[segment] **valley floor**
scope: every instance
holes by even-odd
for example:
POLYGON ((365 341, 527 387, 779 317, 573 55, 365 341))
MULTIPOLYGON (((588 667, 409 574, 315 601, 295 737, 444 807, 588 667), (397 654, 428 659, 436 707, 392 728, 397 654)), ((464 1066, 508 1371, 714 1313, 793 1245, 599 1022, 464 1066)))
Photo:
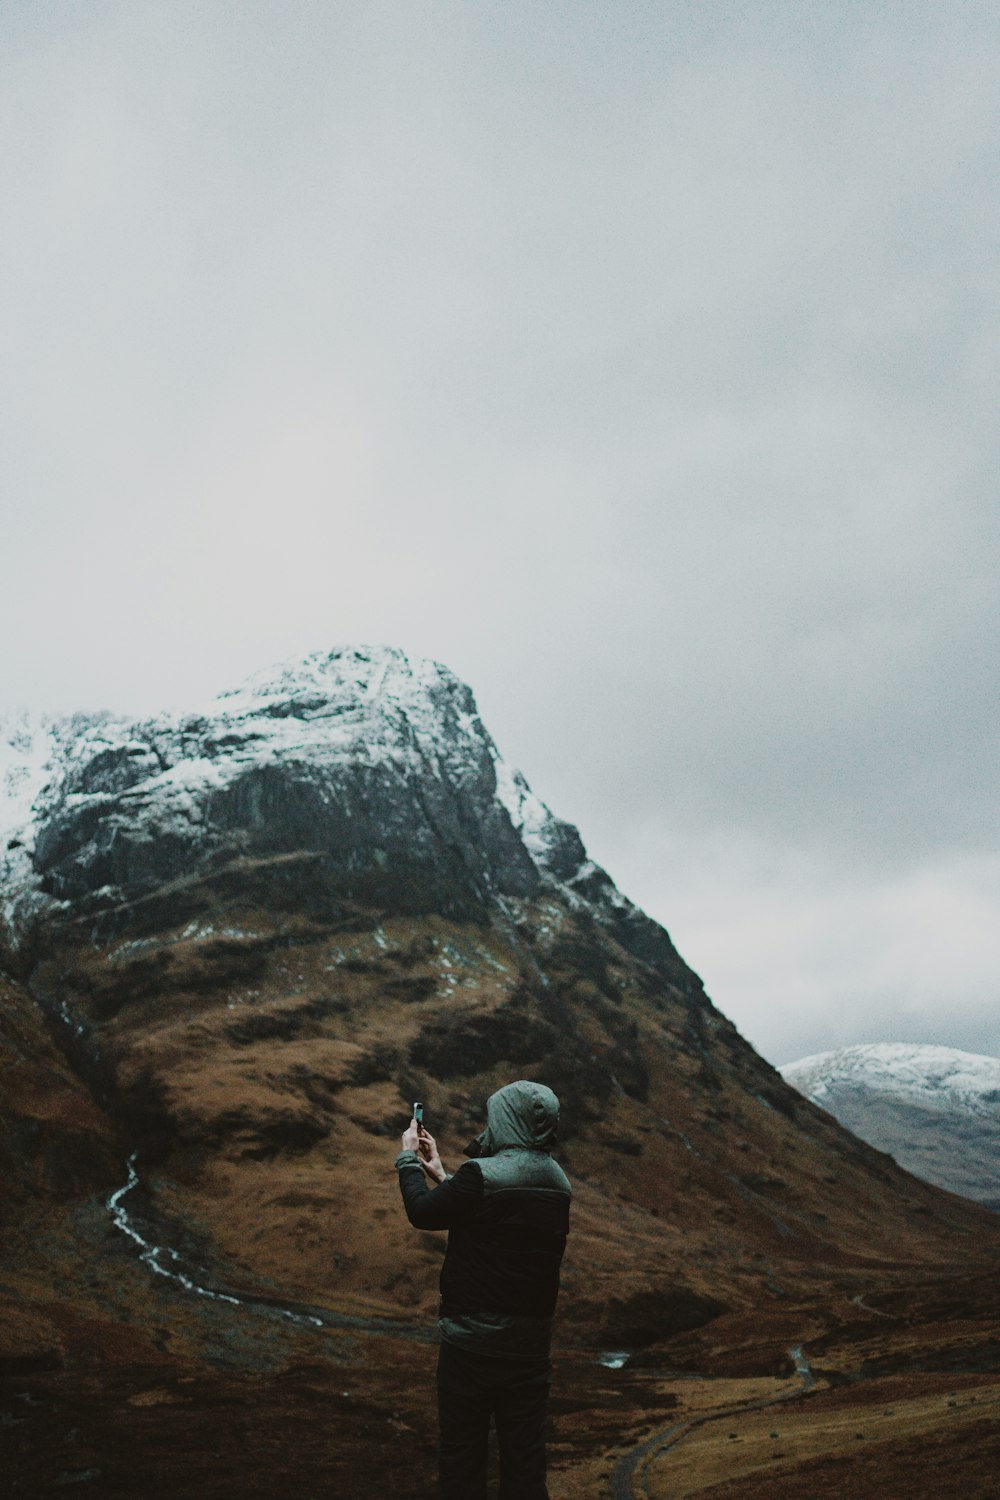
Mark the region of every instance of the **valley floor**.
MULTIPOLYGON (((37 1211, 26 1234, 0 1260, 0 1492, 18 1500, 69 1494, 103 1500, 368 1500, 372 1495, 431 1500, 435 1492, 434 1346, 425 1319, 345 1297, 310 1309, 326 1326, 287 1317, 278 1288, 265 1285, 244 1305, 198 1296, 143 1264, 136 1243, 109 1225, 108 1204, 100 1197, 78 1202, 68 1219, 61 1210, 37 1211)), ((943 1273, 812 1304, 763 1308, 710 1324, 686 1371, 665 1368, 672 1345, 649 1348, 617 1370, 599 1363, 593 1348, 557 1350, 550 1446, 551 1500, 845 1500, 993 1500, 1000 1463, 1000 1280, 993 1265, 959 1275, 943 1273)))
MULTIPOLYGON (((329 1357, 293 1362, 286 1370, 256 1377, 202 1367, 105 1363, 91 1371, 6 1377, 0 1384, 0 1421, 6 1494, 24 1500, 60 1493, 155 1500, 267 1500, 281 1494, 312 1500, 359 1500, 373 1494, 428 1500, 434 1495, 433 1352, 411 1343, 380 1339, 363 1359, 339 1363, 347 1351, 331 1347, 329 1357)), ((713 1500, 841 1500, 848 1495, 895 1500, 984 1500, 995 1495, 1000 1462, 1000 1379, 934 1374, 890 1377, 788 1400, 787 1382, 771 1382, 763 1410, 760 1381, 655 1382, 586 1365, 574 1358, 560 1367, 553 1417, 551 1500, 709 1497, 713 1500), (623 1450, 634 1439, 646 1454, 621 1486, 623 1450), (660 1423, 663 1439, 646 1447, 646 1434, 660 1423)))
MULTIPOLYGON (((25 1280, 0 1286, 8 1353, 0 1359, 0 1473, 11 1500, 36 1500, 64 1492, 113 1500, 260 1500, 291 1494, 303 1500, 360 1500, 373 1494, 431 1500, 435 1492, 434 1348, 415 1325, 411 1337, 354 1327, 303 1328, 267 1306, 231 1307, 197 1298, 115 1254, 89 1276, 89 1301, 74 1307, 25 1280), (45 1325, 59 1336, 60 1359, 48 1357, 32 1331, 45 1325)), ((551 1500, 677 1500, 698 1495, 717 1500, 839 1500, 847 1495, 894 1500, 980 1500, 995 1496, 1000 1462, 1000 1343, 987 1282, 965 1284, 966 1305, 921 1323, 920 1304, 942 1287, 918 1289, 905 1316, 874 1311, 859 1323, 851 1306, 810 1369, 807 1355, 784 1375, 738 1378, 599 1364, 590 1350, 563 1350, 557 1355, 550 1446, 551 1500)), ((356 1306, 344 1313, 364 1323, 356 1306)))

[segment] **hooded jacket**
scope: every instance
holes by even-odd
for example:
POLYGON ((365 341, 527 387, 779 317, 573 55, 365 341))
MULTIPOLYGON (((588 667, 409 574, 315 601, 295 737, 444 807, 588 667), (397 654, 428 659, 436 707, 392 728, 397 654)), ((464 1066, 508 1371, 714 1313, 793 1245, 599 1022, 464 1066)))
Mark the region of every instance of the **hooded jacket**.
POLYGON ((487 1126, 467 1151, 479 1153, 433 1190, 428 1189, 416 1152, 404 1151, 396 1158, 401 1191, 410 1224, 425 1230, 449 1229, 448 1247, 440 1278, 442 1335, 448 1340, 500 1353, 547 1345, 559 1286, 559 1273, 569 1228, 570 1183, 550 1153, 557 1136, 559 1105, 555 1094, 544 1085, 520 1080, 491 1095, 487 1105, 487 1126))

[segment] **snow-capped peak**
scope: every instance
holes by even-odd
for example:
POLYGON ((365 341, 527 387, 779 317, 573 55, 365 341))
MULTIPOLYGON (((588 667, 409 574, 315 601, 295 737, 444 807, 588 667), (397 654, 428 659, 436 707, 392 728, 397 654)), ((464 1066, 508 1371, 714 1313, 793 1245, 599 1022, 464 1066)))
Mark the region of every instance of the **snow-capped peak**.
POLYGON ((266 712, 275 705, 292 705, 302 715, 335 712, 344 707, 418 707, 433 691, 467 695, 468 690, 445 666, 426 658, 411 659, 399 648, 381 645, 340 647, 292 658, 252 674, 238 687, 220 693, 206 707, 207 714, 235 717, 266 712))
POLYGON ((5 892, 4 924, 16 943, 17 909, 27 910, 42 899, 42 889, 59 896, 96 878, 116 889, 141 865, 152 882, 157 849, 191 849, 186 864, 233 833, 232 820, 246 817, 254 830, 270 819, 272 844, 289 838, 310 795, 330 840, 359 869, 364 838, 384 861, 384 844, 402 848, 402 804, 409 799, 422 829, 430 818, 442 849, 453 850, 479 826, 478 842, 469 843, 470 867, 482 863, 485 886, 522 892, 540 877, 569 887, 588 863, 575 829, 557 819, 501 756, 481 720, 471 690, 443 665, 388 646, 347 646, 289 660, 257 673, 192 713, 167 713, 135 722, 106 713, 0 723, 0 874, 5 892), (262 812, 263 778, 280 781, 301 811, 293 815, 285 793, 262 812), (127 860, 125 849, 142 846, 142 860, 127 860), (257 790, 239 800, 254 777, 257 790))
POLYGON ((976 1112, 986 1108, 995 1110, 1000 1099, 1000 1058, 934 1045, 895 1043, 882 1043, 853 1046, 809 1056, 780 1069, 786 1080, 820 1106, 836 1092, 861 1089, 892 1096, 930 1109, 959 1108, 976 1112))

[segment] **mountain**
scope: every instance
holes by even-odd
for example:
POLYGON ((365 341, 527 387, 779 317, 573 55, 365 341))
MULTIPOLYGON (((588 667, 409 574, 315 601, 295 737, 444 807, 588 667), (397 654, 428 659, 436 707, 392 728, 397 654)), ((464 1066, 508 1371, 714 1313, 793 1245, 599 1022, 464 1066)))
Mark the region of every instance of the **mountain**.
MULTIPOLYGON (((552 814, 501 756, 479 717, 472 692, 445 668, 386 647, 319 652, 264 672, 194 712, 133 721, 106 713, 8 721, 3 739, 4 838, 0 956, 11 1014, 43 1016, 62 1060, 91 1100, 104 1173, 111 1128, 119 1165, 108 1189, 126 1182, 125 1159, 135 1153, 146 1212, 217 1285, 258 1287, 310 1302, 336 1295, 426 1319, 435 1308, 436 1240, 415 1241, 399 1212, 391 1162, 413 1098, 421 1098, 448 1159, 479 1125, 485 1095, 516 1075, 545 1078, 564 1101, 562 1156, 576 1183, 575 1226, 562 1299, 568 1338, 633 1346, 670 1341, 674 1358, 707 1358, 702 1332, 741 1328, 745 1363, 785 1359, 781 1336, 761 1311, 879 1274, 890 1280, 949 1262, 958 1236, 974 1251, 989 1233, 982 1211, 939 1195, 839 1128, 759 1057, 711 1002, 665 931, 626 899, 588 857, 577 830, 552 814)), ((8 1097, 7 1139, 29 1141, 43 1063, 37 1046, 22 1090, 8 1097)), ((53 1196, 36 1157, 22 1151, 21 1178, 53 1196)))
POLYGON ((855 1046, 807 1057, 780 1069, 785 1079, 860 1138, 891 1155, 902 1166, 920 1178, 1000 1211, 1000 1059, 932 1045, 873 1044, 855 1046))

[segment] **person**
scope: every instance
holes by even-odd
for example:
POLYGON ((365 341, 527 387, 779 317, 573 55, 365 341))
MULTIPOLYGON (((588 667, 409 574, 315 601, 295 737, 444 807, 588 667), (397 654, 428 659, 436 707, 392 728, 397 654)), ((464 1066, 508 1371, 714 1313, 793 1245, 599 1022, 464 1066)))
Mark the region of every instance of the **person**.
POLYGON ((448 1245, 440 1276, 438 1391, 440 1492, 441 1500, 485 1500, 489 1425, 494 1418, 499 1452, 501 1500, 547 1500, 545 1430, 551 1374, 550 1345, 561 1263, 569 1230, 570 1182, 550 1153, 557 1136, 560 1103, 550 1087, 521 1079, 495 1092, 487 1102, 487 1126, 465 1150, 468 1159, 452 1177, 443 1168, 436 1141, 414 1118, 405 1133, 396 1163, 403 1202, 410 1223, 419 1230, 449 1230, 448 1245), (437 1185, 430 1189, 424 1173, 437 1185))

